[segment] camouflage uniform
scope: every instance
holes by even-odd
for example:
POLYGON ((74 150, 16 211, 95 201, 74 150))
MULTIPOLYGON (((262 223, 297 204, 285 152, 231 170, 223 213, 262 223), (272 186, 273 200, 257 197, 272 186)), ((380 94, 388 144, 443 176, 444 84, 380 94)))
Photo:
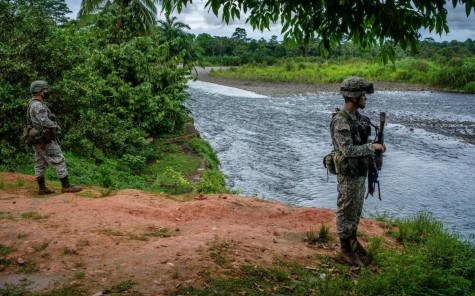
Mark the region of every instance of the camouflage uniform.
MULTIPOLYGON (((58 142, 56 139, 46 144, 40 144, 32 145, 35 153, 35 177, 44 177, 46 169, 48 165, 54 168, 59 178, 63 178, 68 176, 67 168, 65 163, 65 159, 58 142)), ((56 129, 59 127, 56 122, 52 121, 51 119, 53 115, 45 103, 35 99, 31 99, 28 110, 28 115, 33 125, 40 126, 44 129, 56 129)))
MULTIPOLYGON (((337 177, 337 188, 338 194, 336 219, 337 233, 340 238, 350 238, 356 231, 359 223, 364 201, 364 197, 366 189, 365 184, 366 175, 353 177, 341 175, 340 173, 337 177)), ((331 128, 332 141, 335 149, 341 151, 345 157, 360 157, 372 155, 374 153, 374 149, 371 143, 367 143, 360 145, 354 145, 351 133, 351 129, 346 118, 337 113, 332 119, 331 128)), ((346 109, 341 110, 344 112, 355 122, 358 127, 358 131, 365 129, 367 124, 358 111, 354 114, 346 109)), ((362 142, 359 132, 354 137, 356 142, 362 142)))

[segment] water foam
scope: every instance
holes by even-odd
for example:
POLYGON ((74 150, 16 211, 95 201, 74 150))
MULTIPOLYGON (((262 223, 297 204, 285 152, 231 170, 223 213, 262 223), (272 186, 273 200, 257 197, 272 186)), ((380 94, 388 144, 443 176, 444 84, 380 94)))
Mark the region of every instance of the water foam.
POLYGON ((201 81, 192 81, 188 81, 188 86, 193 89, 197 89, 211 94, 215 94, 235 97, 250 98, 268 98, 267 96, 258 94, 250 91, 244 90, 238 88, 225 86, 201 81))

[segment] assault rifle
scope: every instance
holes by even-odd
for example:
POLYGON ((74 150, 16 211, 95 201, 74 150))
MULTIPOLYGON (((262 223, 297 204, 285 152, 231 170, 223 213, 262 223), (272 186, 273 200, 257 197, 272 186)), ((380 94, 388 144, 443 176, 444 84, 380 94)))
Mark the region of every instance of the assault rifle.
MULTIPOLYGON (((378 172, 381 170, 383 162, 383 155, 382 151, 376 151, 375 155, 371 156, 369 160, 368 181, 368 191, 366 199, 370 193, 372 197, 377 184, 378 192, 378 197, 380 201, 381 199, 380 186, 378 178, 378 172)), ((384 144, 384 131, 385 119, 386 115, 385 112, 380 112, 379 127, 372 125, 375 129, 376 134, 375 138, 374 143, 378 143, 382 145, 384 144)))

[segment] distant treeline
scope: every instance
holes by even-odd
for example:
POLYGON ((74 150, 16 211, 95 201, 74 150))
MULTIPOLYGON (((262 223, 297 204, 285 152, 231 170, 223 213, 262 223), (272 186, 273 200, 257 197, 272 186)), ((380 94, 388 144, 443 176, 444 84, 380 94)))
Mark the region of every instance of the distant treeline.
MULTIPOLYGON (((270 65, 275 63, 283 58, 306 57, 319 57, 326 60, 328 59, 367 58, 376 58, 380 52, 377 46, 370 49, 361 49, 349 43, 343 43, 331 52, 326 55, 321 51, 317 42, 308 45, 300 44, 287 44, 277 40, 278 36, 272 36, 270 40, 266 40, 262 38, 258 40, 247 37, 246 29, 241 28, 237 28, 231 37, 212 36, 209 34, 199 34, 194 41, 195 46, 200 49, 203 63, 210 64, 228 66, 234 66, 252 63, 264 63, 270 65)), ((465 58, 475 56, 475 41, 470 39, 463 42, 458 41, 444 42, 436 42, 430 38, 421 41, 417 52, 412 52, 410 49, 404 50, 396 46, 396 58, 399 59, 410 57, 433 60, 441 64, 451 64, 454 62, 458 64, 465 58)))
POLYGON ((362 49, 348 42, 342 44, 325 55, 320 49, 317 42, 308 45, 288 44, 277 41, 277 36, 273 36, 269 41, 263 39, 257 40, 248 38, 245 29, 238 28, 231 37, 220 37, 203 34, 198 35, 194 41, 195 46, 201 53, 202 64, 209 65, 240 66, 240 68, 212 74, 233 79, 243 79, 264 81, 305 83, 328 82, 339 82, 349 75, 361 75, 373 80, 399 82, 420 83, 438 87, 464 91, 475 94, 475 41, 468 39, 466 41, 436 42, 432 39, 426 39, 420 42, 416 52, 395 46, 394 63, 375 63, 379 58, 380 49, 376 47, 369 49, 362 49))

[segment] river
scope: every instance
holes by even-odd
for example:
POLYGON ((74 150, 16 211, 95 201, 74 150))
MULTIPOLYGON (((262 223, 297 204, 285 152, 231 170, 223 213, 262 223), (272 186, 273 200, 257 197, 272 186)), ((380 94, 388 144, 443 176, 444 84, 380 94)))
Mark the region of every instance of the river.
MULTIPOLYGON (((214 149, 221 163, 220 169, 226 176, 227 186, 243 195, 283 202, 292 205, 336 209, 336 176, 328 175, 322 164, 322 157, 332 150, 329 128, 332 112, 343 105, 343 98, 337 93, 324 93, 274 97, 265 96, 238 89, 205 82, 189 82, 191 98, 187 103, 195 120, 195 125, 201 135, 214 149)), ((383 167, 379 175, 382 202, 376 196, 369 196, 365 203, 363 215, 369 217, 384 215, 392 219, 411 217, 422 211, 431 213, 450 231, 468 239, 473 239, 475 232, 475 146, 463 139, 473 139, 475 134, 475 95, 423 92, 377 91, 368 97, 367 108, 361 112, 377 124, 381 110, 386 112, 385 138, 387 147, 383 167)))

